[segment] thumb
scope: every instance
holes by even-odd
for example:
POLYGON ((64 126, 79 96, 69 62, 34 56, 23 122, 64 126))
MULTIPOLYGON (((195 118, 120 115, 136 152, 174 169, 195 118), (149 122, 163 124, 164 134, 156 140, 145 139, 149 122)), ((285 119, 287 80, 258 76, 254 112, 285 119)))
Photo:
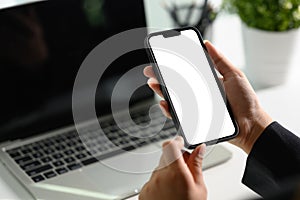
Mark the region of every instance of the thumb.
POLYGON ((222 75, 226 78, 226 74, 228 73, 237 71, 237 70, 230 61, 223 56, 223 54, 222 54, 215 48, 213 44, 206 40, 205 43, 206 49, 207 47, 208 52, 214 63, 217 69, 221 74, 222 75))
POLYGON ((191 172, 196 183, 203 184, 204 184, 203 176, 202 172, 202 168, 203 160, 206 148, 206 145, 204 144, 202 144, 195 149, 190 156, 188 163, 188 166, 191 172))

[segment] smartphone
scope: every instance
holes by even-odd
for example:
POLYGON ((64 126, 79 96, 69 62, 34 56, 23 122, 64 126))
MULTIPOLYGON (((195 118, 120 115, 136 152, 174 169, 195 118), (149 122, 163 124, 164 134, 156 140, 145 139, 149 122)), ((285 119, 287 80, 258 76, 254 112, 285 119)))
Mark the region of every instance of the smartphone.
POLYGON ((155 74, 161 86, 162 93, 169 105, 170 112, 174 123, 178 132, 184 139, 186 149, 192 149, 203 143, 210 145, 231 139, 237 136, 238 132, 238 126, 234 118, 219 77, 202 39, 200 32, 195 27, 187 27, 185 28, 175 29, 152 33, 148 35, 145 41, 155 74))

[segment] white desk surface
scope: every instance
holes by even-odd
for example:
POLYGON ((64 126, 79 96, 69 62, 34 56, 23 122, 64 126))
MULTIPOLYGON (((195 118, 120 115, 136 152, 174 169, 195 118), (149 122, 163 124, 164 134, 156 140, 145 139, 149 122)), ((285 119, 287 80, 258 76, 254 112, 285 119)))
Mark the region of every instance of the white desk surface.
MULTIPOLYGON (((204 175, 208 190, 208 199, 221 200, 247 199, 259 196, 241 183, 241 180, 246 160, 246 154, 239 149, 227 143, 222 144, 234 153, 232 159, 225 163, 216 167, 204 171, 204 175)), ((266 89, 258 92, 258 95, 264 108, 270 113, 274 120, 276 120, 293 131, 300 133, 300 127, 297 119, 300 119, 300 71, 297 67, 297 61, 295 58, 295 67, 292 69, 290 78, 288 83, 279 87, 266 89)), ((224 16, 216 21, 214 29, 215 33, 213 42, 238 66, 243 66, 244 62, 243 50, 241 45, 240 24, 236 17, 232 17, 224 16), (232 41, 234 41, 235 45, 232 45, 232 41)), ((0 178, 0 199, 18 199, 18 196, 14 192, 14 185, 10 186, 0 178)), ((132 197, 131 200, 138 198, 136 197, 132 197)))

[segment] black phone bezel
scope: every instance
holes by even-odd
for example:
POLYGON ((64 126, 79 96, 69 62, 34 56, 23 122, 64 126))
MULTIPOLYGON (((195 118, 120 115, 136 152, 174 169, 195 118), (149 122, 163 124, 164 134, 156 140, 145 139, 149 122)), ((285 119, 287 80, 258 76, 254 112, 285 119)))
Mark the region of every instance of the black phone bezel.
POLYGON ((151 62, 154 64, 153 69, 156 76, 160 84, 163 96, 164 96, 170 107, 170 112, 171 116, 179 135, 183 136, 185 147, 189 149, 193 149, 203 143, 195 144, 190 144, 187 140, 183 131, 175 109, 170 97, 169 93, 166 87, 161 73, 153 52, 149 41, 151 37, 153 37, 161 35, 165 38, 171 37, 175 37, 181 34, 181 31, 192 30, 196 33, 207 58, 209 65, 222 96, 232 122, 234 126, 235 130, 233 134, 228 136, 212 140, 203 142, 207 145, 211 145, 230 140, 236 137, 239 133, 239 128, 237 123, 235 119, 229 102, 226 96, 226 94, 221 82, 218 77, 216 72, 214 64, 203 41, 201 34, 195 27, 182 27, 184 28, 179 28, 162 31, 151 33, 146 37, 145 44, 148 56, 151 62))

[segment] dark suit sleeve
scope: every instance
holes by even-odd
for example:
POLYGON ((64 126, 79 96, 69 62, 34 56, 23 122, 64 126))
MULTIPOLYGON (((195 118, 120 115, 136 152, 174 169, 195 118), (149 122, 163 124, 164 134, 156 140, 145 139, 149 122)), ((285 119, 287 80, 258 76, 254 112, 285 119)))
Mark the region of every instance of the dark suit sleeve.
POLYGON ((242 181, 244 184, 262 196, 265 197, 287 186, 286 183, 296 182, 298 180, 300 173, 300 139, 295 135, 283 127, 278 122, 274 122, 269 125, 255 143, 247 159, 246 167, 242 181))

